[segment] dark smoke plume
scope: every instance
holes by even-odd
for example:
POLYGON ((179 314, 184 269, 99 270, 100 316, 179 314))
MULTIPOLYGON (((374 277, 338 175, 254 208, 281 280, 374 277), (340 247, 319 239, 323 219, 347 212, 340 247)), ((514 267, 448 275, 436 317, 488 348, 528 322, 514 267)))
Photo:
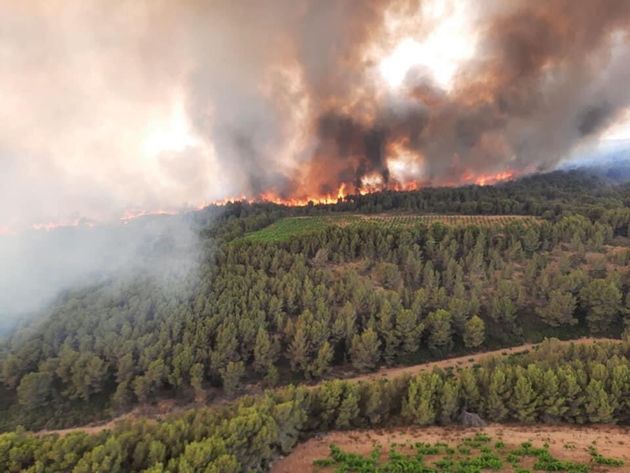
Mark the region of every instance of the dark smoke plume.
POLYGON ((140 1, 68 0, 61 3, 33 0, 6 3, 0 28, 3 59, 0 63, 0 90, 6 91, 0 114, 0 176, 8 176, 0 187, 0 228, 59 220, 118 218, 126 209, 167 210, 227 197, 256 196, 311 197, 336 193, 342 183, 347 192, 375 184, 394 187, 402 180, 453 184, 465 181, 471 176, 552 168, 583 141, 594 140, 630 104, 629 0, 486 0, 475 2, 452 0, 222 0, 140 1), (453 11, 466 4, 477 50, 460 64, 449 88, 435 79, 427 65, 410 70, 400 89, 390 90, 379 73, 379 63, 406 37, 422 43, 439 25, 429 6, 453 11), (147 142, 146 125, 170 115, 174 104, 182 108, 194 137, 184 139, 163 123, 147 142), (413 172, 392 164, 401 154, 413 172))
MULTIPOLYGON (((323 101, 341 105, 318 110, 318 151, 314 155, 313 170, 340 169, 338 174, 321 177, 322 192, 340 182, 352 183, 359 188, 362 176, 375 172, 381 174, 385 185, 389 180, 386 155, 393 144, 399 143, 425 160, 426 180, 430 182, 459 182, 466 173, 479 174, 506 171, 520 172, 551 168, 583 140, 597 135, 613 122, 630 101, 630 51, 628 37, 630 22, 630 2, 623 0, 585 1, 554 0, 549 2, 509 2, 490 9, 477 25, 483 36, 476 58, 462 68, 452 91, 445 93, 421 74, 407 77, 406 109, 388 99, 375 100, 374 90, 356 72, 366 66, 359 62, 350 65, 349 80, 338 86, 338 91, 365 90, 359 99, 350 104, 345 96, 336 95, 323 101), (360 123, 354 116, 364 116, 362 106, 371 109, 372 113, 360 123)), ((356 48, 362 48, 360 36, 356 48)), ((331 67, 338 71, 340 63, 331 67)))

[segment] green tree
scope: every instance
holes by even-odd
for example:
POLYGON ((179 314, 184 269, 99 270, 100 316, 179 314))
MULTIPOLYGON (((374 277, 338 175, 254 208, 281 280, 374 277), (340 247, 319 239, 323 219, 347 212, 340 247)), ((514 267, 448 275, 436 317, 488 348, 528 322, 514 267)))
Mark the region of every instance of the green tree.
POLYGON ((200 363, 196 363, 191 366, 189 375, 190 377, 190 383, 195 393, 195 398, 200 401, 204 400, 205 392, 203 388, 204 372, 204 366, 200 363))
POLYGON ((499 422, 505 419, 509 411, 507 404, 511 395, 509 382, 505 371, 502 367, 497 367, 490 373, 490 380, 487 391, 487 395, 485 399, 486 409, 486 414, 490 420, 499 422))
POLYGON ((587 312, 586 318, 591 332, 596 333, 601 333, 606 331, 620 313, 622 295, 614 282, 603 279, 595 279, 586 285, 580 292, 580 302, 587 312))
POLYGON ((464 343, 467 348, 476 348, 482 345, 485 339, 485 324, 483 320, 478 315, 474 315, 467 321, 464 327, 463 337, 464 343))
POLYGON ((440 408, 439 417, 440 423, 444 425, 448 424, 454 421, 459 411, 459 383, 457 379, 449 379, 443 383, 439 399, 440 408))
POLYGON ((569 291, 557 290, 552 290, 544 306, 536 308, 537 313, 542 320, 549 325, 555 327, 565 325, 576 325, 577 319, 573 316, 576 306, 576 299, 569 291))
POLYGON ((607 423, 612 421, 612 415, 615 407, 611 405, 608 394, 605 390, 602 382, 593 379, 589 383, 586 388, 585 396, 586 400, 585 409, 588 420, 593 423, 607 423))
POLYGON ((270 338, 266 330, 261 327, 257 333, 254 348, 254 357, 253 366, 255 371, 260 374, 264 374, 267 373, 274 360, 274 352, 270 338))
POLYGON ((351 427, 356 418, 359 416, 359 396, 356 384, 346 384, 342 400, 339 406, 336 420, 335 421, 335 428, 342 429, 351 427))
POLYGON ((377 276, 383 287, 390 290, 394 290, 398 288, 402 281, 400 273, 397 265, 390 263, 385 262, 381 262, 376 266, 375 271, 377 276))
POLYGON ((51 373, 45 373, 33 372, 25 375, 21 380, 17 388, 18 399, 21 404, 28 408, 36 408, 47 404, 52 394, 52 383, 53 381, 51 373))
POLYGON ((439 374, 434 373, 423 373, 410 381, 406 397, 403 402, 402 411, 403 417, 408 419, 419 425, 429 425, 434 424, 438 414, 438 395, 440 391, 442 380, 439 374))
POLYGON ((398 339, 402 342, 402 350, 404 354, 409 355, 415 353, 419 348, 419 340, 424 328, 424 324, 418 322, 418 318, 415 312, 407 309, 399 310, 396 316, 396 330, 398 335, 398 339))
POLYGON ((540 405, 540 409, 543 415, 543 420, 551 422, 557 422, 567 412, 566 400, 560 391, 560 387, 558 378, 553 369, 547 369, 543 374, 542 390, 539 401, 540 405))
POLYGON ((521 422, 529 423, 534 421, 536 416, 537 400, 537 395, 533 388, 531 383, 524 373, 517 373, 512 397, 510 399, 510 404, 512 411, 512 415, 521 422))
POLYGON ((328 341, 324 341, 324 342, 320 347, 315 358, 311 372, 316 377, 321 377, 325 375, 330 371, 330 367, 334 354, 331 346, 328 341))
POLYGON ((445 310, 441 309, 430 314, 427 320, 427 324, 429 328, 429 334, 428 345, 432 352, 443 355, 449 353, 452 349, 453 345, 451 321, 451 314, 445 310))
POLYGON ((230 361, 221 374, 223 385, 225 392, 228 396, 234 396, 240 388, 242 378, 245 373, 245 367, 243 361, 236 362, 230 361))
POLYGON ((380 358, 380 342, 376 333, 373 329, 368 328, 360 335, 355 335, 353 338, 351 348, 351 357, 353 366, 360 371, 373 370, 377 365, 380 358))

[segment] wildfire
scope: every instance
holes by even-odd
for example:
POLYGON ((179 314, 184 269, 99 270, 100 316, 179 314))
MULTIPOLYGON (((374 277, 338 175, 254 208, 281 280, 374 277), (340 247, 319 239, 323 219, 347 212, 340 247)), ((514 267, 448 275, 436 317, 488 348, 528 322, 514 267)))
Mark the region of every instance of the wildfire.
MULTIPOLYGON (((380 175, 375 174, 366 176, 361 183, 361 187, 353 192, 348 190, 348 185, 344 183, 340 184, 336 193, 325 193, 321 194, 285 197, 272 191, 265 192, 254 198, 242 196, 237 198, 229 198, 211 202, 210 205, 222 205, 239 201, 251 203, 258 202, 266 202, 297 207, 313 204, 334 204, 342 201, 351 194, 365 195, 382 191, 413 191, 421 188, 426 184, 421 181, 415 181, 401 182, 393 180, 385 184, 380 175)), ((439 182, 434 185, 451 187, 461 185, 475 184, 481 186, 485 186, 511 180, 519 175, 514 171, 504 171, 491 174, 476 174, 469 172, 463 174, 459 180, 454 182, 439 182)))
POLYGON ((492 174, 486 174, 475 177, 473 181, 476 185, 484 186, 489 185, 495 184, 499 182, 513 179, 515 176, 514 172, 508 171, 492 174))
POLYGON ((156 210, 129 210, 129 209, 124 212, 123 216, 119 218, 120 222, 124 224, 141 217, 152 216, 170 215, 174 215, 179 212, 168 210, 164 210, 160 209, 156 210))
POLYGON ((37 231, 50 231, 62 228, 85 226, 86 227, 93 227, 94 223, 90 221, 83 218, 73 218, 75 219, 46 222, 43 222, 32 224, 30 228, 37 231))
MULTIPOLYGON (((210 205, 215 206, 223 206, 237 202, 245 202, 249 203, 264 202, 295 207, 302 207, 314 204, 329 205, 344 201, 351 194, 363 195, 383 191, 413 191, 422 188, 424 183, 420 180, 403 182, 394 179, 385 183, 380 175, 376 174, 364 176, 359 189, 352 189, 345 183, 340 184, 336 192, 311 195, 284 196, 273 191, 266 191, 255 197, 243 195, 230 197, 200 204, 188 209, 200 210, 210 205)), ((482 186, 491 185, 516 178, 518 173, 511 171, 505 171, 492 174, 477 174, 470 172, 464 173, 457 182, 441 182, 435 184, 445 186, 452 186, 474 184, 482 186)), ((95 226, 96 222, 82 218, 74 218, 65 220, 37 223, 31 225, 29 230, 43 231, 47 232, 62 228, 77 227, 85 227, 90 228, 95 226)), ((167 210, 163 209, 151 210, 127 209, 118 220, 123 225, 142 217, 176 215, 180 210, 167 210)), ((0 226, 0 236, 7 236, 17 234, 16 230, 6 226, 0 226)))

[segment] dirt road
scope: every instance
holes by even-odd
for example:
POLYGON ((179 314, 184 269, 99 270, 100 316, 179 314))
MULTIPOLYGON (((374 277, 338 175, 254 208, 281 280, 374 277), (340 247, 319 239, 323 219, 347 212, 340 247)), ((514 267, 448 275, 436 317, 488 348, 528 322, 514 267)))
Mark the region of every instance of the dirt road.
MULTIPOLYGON (((395 378, 404 375, 413 375, 418 373, 436 368, 459 368, 473 365, 485 359, 498 356, 505 356, 527 352, 540 344, 525 344, 519 346, 484 352, 419 364, 417 365, 389 368, 384 368, 371 373, 346 379, 354 381, 373 380, 381 378, 388 379, 395 378)), ((589 344, 598 341, 607 341, 618 342, 621 340, 615 339, 610 339, 584 338, 559 342, 565 344, 575 343, 576 344, 589 344)))
MULTIPOLYGON (((356 381, 395 378, 404 375, 412 375, 439 367, 444 369, 470 366, 488 358, 499 356, 506 356, 526 352, 534 348, 539 344, 525 344, 519 346, 451 358, 409 366, 388 368, 383 368, 372 373, 346 378, 342 378, 349 381, 356 381)), ((111 428, 118 422, 124 419, 141 417, 142 415, 136 410, 113 419, 105 423, 55 430, 44 430, 37 432, 38 435, 53 434, 63 435, 74 432, 84 432, 90 434, 95 434, 111 428)), ((561 343, 589 344, 598 341, 620 341, 615 339, 580 338, 568 341, 562 341, 561 343)), ((210 404, 226 402, 220 398, 210 404)), ((176 410, 184 410, 181 406, 176 410)))

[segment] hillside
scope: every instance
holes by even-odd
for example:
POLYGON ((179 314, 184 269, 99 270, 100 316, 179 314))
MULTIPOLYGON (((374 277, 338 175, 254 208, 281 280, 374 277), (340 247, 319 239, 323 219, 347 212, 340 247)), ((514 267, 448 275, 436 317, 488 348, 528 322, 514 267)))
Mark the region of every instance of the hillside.
POLYGON ((139 404, 172 397, 183 404, 221 387, 229 397, 239 391, 243 383, 275 384, 320 378, 335 369, 369 370, 381 365, 407 364, 451 354, 540 340, 545 336, 572 337, 621 333, 628 283, 628 249, 624 247, 628 230, 627 188, 577 171, 532 177, 495 187, 475 187, 355 196, 337 204, 291 208, 268 204, 233 204, 190 215, 206 249, 194 271, 174 285, 150 274, 122 282, 110 279, 84 289, 67 291, 32 326, 19 329, 2 347, 0 396, 6 409, 0 418, 6 429, 17 423, 37 428, 65 427, 110 416, 139 404), (488 215, 464 215, 453 213, 467 206, 469 199, 491 211, 488 215), (357 213, 368 208, 378 209, 379 213, 357 213), (602 314, 589 315, 593 306, 602 314), (603 290, 606 302, 597 298, 603 290), (545 194, 556 198, 545 202, 545 194))
MULTIPOLYGON (((229 401, 245 393, 267 396, 272 388, 342 377, 378 383, 370 373, 386 370, 400 380, 427 372, 405 367, 436 360, 432 368, 465 369, 466 362, 439 363, 444 358, 479 360, 475 353, 538 342, 544 338, 621 337, 630 316, 630 227, 629 187, 574 170, 540 175, 493 187, 433 188, 419 191, 352 196, 335 204, 289 207, 267 203, 235 203, 203 209, 178 221, 190 225, 200 241, 197 261, 186 274, 143 272, 121 278, 111 277, 64 292, 32 322, 16 329, 0 347, 0 427, 8 432, 20 424, 31 430, 71 428, 123 416, 126 424, 103 424, 119 433, 141 426, 143 413, 195 417, 204 404, 213 406, 207 415, 231 416, 254 400, 229 401)), ((601 419, 626 418, 625 403, 613 406, 601 419)), ((101 430, 81 448, 87 451, 111 435, 101 430)), ((288 444, 313 431, 313 426, 303 425, 288 444)), ((158 259, 162 239, 146 250, 158 259)), ((600 417, 575 413, 582 421, 597 422, 600 417)), ((32 440, 7 434, 8 443, 32 440)), ((589 377, 578 381, 580 391, 589 388, 589 377)), ((601 387, 612 395, 619 395, 608 382, 601 387)), ((119 458, 129 471, 136 471, 128 459, 119 458)), ((144 456, 133 465, 154 465, 144 456)), ((326 390, 330 382, 323 382, 314 391, 326 390)), ((479 383, 487 389, 488 379, 480 375, 479 383)), ((486 413, 491 421, 503 418, 486 413)), ((391 418, 401 419, 400 409, 391 418)), ((625 360, 625 351, 615 354, 625 360)), ((500 394, 508 397, 511 387, 500 394)))

